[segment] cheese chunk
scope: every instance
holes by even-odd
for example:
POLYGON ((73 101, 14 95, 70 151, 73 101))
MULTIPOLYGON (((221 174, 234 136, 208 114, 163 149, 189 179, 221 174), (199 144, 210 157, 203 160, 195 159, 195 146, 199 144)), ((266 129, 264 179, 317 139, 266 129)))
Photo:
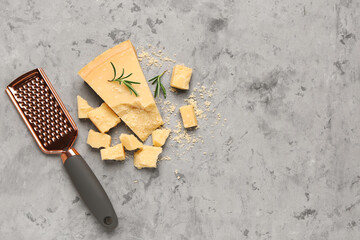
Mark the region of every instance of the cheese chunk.
POLYGON ((193 105, 188 105, 180 107, 180 111, 184 127, 187 128, 189 128, 197 126, 197 121, 193 105))
POLYGON ((192 69, 182 65, 175 65, 172 72, 172 78, 171 76, 170 86, 176 88, 184 90, 188 90, 189 89, 189 85, 192 73, 192 69))
POLYGON ((163 146, 165 143, 171 131, 170 129, 156 129, 152 134, 152 141, 154 146, 159 147, 163 146))
POLYGON ((87 144, 88 144, 93 148, 110 147, 111 140, 111 136, 109 135, 108 134, 95 132, 94 130, 90 129, 89 134, 88 132, 87 144))
POLYGON ((134 135, 130 134, 121 134, 119 138, 120 138, 121 143, 123 144, 126 149, 130 151, 138 149, 143 147, 143 143, 138 140, 134 135))
POLYGON ((80 96, 77 96, 78 110, 78 118, 81 119, 88 118, 88 112, 94 109, 89 105, 87 101, 80 96))
POLYGON ((156 168, 158 157, 158 155, 162 152, 162 148, 161 147, 157 147, 149 146, 144 145, 142 149, 138 150, 134 155, 134 166, 139 169, 146 168, 156 168))
POLYGON ((90 86, 108 105, 142 141, 145 141, 150 134, 156 129, 163 124, 163 121, 142 71, 134 48, 131 42, 128 40, 106 51, 97 57, 83 68, 78 73, 90 86), (117 70, 117 78, 124 68, 124 76, 133 73, 128 79, 130 81, 140 82, 140 84, 133 84, 132 87, 136 90, 139 95, 138 97, 130 93, 129 89, 123 84, 107 81, 113 78, 114 72, 110 62, 112 62, 117 70))
POLYGON ((125 155, 124 148, 122 144, 117 144, 117 145, 103 149, 100 150, 102 160, 125 160, 125 155))
POLYGON ((89 118, 98 129, 99 131, 103 133, 108 132, 111 128, 115 127, 119 122, 120 124, 120 118, 110 109, 106 103, 102 103, 101 106, 87 113, 89 118))

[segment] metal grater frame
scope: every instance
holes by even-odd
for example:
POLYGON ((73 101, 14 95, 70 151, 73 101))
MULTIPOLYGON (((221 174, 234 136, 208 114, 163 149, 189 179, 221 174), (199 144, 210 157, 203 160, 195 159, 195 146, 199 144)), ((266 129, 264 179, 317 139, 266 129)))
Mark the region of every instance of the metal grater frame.
POLYGON ((58 154, 63 153, 70 149, 74 143, 78 133, 77 126, 66 109, 63 103, 50 82, 42 68, 37 68, 17 78, 7 86, 6 91, 31 133, 41 150, 47 154, 58 154))

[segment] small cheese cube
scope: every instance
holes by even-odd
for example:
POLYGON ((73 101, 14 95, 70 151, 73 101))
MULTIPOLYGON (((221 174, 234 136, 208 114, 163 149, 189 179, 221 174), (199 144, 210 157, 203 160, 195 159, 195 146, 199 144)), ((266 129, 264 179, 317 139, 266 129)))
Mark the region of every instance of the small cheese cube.
POLYGON ((134 166, 139 169, 146 168, 156 168, 158 157, 158 155, 162 152, 162 148, 160 147, 147 146, 143 146, 143 148, 134 153, 134 166))
POLYGON ((101 106, 87 113, 89 118, 98 129, 99 131, 103 133, 108 132, 111 128, 116 126, 120 122, 120 118, 114 113, 106 103, 102 103, 101 106))
POLYGON ((121 134, 119 138, 120 138, 121 143, 123 144, 126 149, 130 151, 138 149, 143 147, 143 143, 142 143, 132 134, 121 134))
POLYGON ((88 112, 94 109, 95 108, 90 107, 87 101, 80 96, 77 96, 78 110, 78 118, 81 119, 88 118, 88 112))
POLYGON ((103 133, 96 132, 93 130, 91 128, 88 134, 87 143, 88 144, 93 148, 110 147, 111 140, 111 136, 107 134, 103 133))
POLYGON ((171 130, 169 129, 156 129, 152 134, 152 141, 154 146, 159 147, 163 146, 165 143, 169 135, 171 130))
POLYGON ((187 128, 189 128, 197 126, 197 121, 193 105, 188 105, 180 107, 180 111, 184 127, 187 128))
POLYGON ((175 65, 173 69, 172 75, 170 83, 170 86, 176 88, 184 90, 188 90, 189 88, 189 84, 191 77, 192 73, 192 69, 182 65, 175 65))
POLYGON ((125 154, 123 145, 121 143, 114 146, 105 148, 100 150, 102 160, 125 160, 125 154))

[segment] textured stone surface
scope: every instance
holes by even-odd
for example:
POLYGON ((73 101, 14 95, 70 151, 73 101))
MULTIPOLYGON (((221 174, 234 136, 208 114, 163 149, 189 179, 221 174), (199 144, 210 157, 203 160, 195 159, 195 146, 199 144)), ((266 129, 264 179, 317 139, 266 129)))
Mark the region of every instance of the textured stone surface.
MULTIPOLYGON (((1 0, 0 25, 0 54, 2 58, 0 88, 4 90, 8 83, 19 75, 36 67, 43 67, 79 127, 79 135, 75 146, 88 162, 108 192, 119 217, 119 227, 110 233, 100 227, 79 198, 57 156, 47 156, 41 153, 4 92, 0 96, 1 163, 0 168, 0 239, 297 239, 360 239, 360 144, 360 97, 360 46, 358 40, 360 33, 359 2, 350 0, 288 1, 126 1, 36 1, 32 0, 22 1, 1 0), (101 161, 99 152, 85 144, 88 130, 93 125, 88 121, 79 121, 76 117, 76 95, 80 94, 94 106, 102 102, 76 74, 88 61, 110 47, 129 38, 136 46, 155 45, 176 56, 176 60, 194 68, 191 90, 197 82, 208 87, 216 79, 218 89, 212 100, 212 107, 228 121, 223 125, 211 126, 217 116, 209 116, 209 121, 201 120, 197 133, 204 137, 204 143, 187 152, 168 144, 163 154, 172 156, 172 161, 161 161, 157 170, 136 170, 130 159, 122 163, 101 161)), ((170 94, 168 99, 181 105, 190 92, 170 94)), ((148 79, 160 70, 142 66, 148 79)), ((123 125, 110 133, 115 136, 128 131, 123 125)))

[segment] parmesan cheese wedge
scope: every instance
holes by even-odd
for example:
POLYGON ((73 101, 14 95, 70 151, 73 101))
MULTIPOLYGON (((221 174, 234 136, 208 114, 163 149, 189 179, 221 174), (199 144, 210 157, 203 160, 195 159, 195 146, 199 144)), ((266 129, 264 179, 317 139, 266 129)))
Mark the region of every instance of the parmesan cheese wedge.
POLYGON ((131 42, 128 40, 106 51, 97 57, 78 72, 83 79, 105 102, 124 122, 142 141, 145 141, 152 132, 164 123, 140 66, 135 50, 131 42), (130 81, 140 82, 140 84, 133 84, 132 87, 136 90, 139 95, 138 97, 131 93, 125 85, 117 82, 108 82, 114 77, 114 72, 110 63, 111 61, 117 70, 118 74, 124 69, 125 75, 132 74, 128 79, 130 81))

